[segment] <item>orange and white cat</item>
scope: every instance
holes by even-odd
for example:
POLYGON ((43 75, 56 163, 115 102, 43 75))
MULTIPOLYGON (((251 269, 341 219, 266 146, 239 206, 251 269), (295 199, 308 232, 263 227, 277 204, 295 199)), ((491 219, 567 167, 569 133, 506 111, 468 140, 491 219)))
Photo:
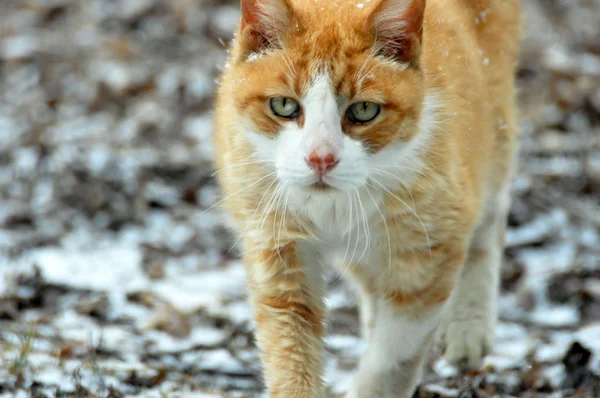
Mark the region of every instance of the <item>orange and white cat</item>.
POLYGON ((519 45, 520 17, 519 0, 241 0, 242 18, 219 89, 216 111, 217 169, 228 212, 243 241, 243 253, 267 388, 271 397, 289 398, 323 397, 324 267, 331 263, 358 285, 361 295, 361 316, 366 347, 349 397, 371 398, 410 397, 418 382, 427 350, 435 334, 448 360, 477 368, 492 345, 499 271, 517 137, 514 74, 519 45))

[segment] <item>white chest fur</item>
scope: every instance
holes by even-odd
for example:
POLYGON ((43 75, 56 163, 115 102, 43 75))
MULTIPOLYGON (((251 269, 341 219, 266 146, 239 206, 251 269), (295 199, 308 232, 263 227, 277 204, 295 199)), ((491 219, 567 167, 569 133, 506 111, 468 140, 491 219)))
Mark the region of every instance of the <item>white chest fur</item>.
POLYGON ((346 266, 373 259, 384 242, 387 249, 388 242, 386 235, 379 226, 383 223, 383 213, 381 208, 383 196, 381 192, 364 189, 360 189, 351 192, 341 193, 330 193, 324 192, 306 193, 306 191, 299 191, 288 204, 290 210, 303 217, 308 218, 315 228, 315 236, 306 243, 312 250, 320 252, 327 262, 342 263, 346 266))

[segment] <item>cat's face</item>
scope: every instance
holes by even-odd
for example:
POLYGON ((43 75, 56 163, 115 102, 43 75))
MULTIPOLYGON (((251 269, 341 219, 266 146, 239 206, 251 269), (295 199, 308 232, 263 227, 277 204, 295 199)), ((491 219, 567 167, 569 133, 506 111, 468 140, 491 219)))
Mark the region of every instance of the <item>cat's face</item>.
POLYGON ((376 189, 404 183, 401 179, 420 168, 418 154, 427 139, 426 128, 433 104, 426 99, 422 76, 414 54, 385 52, 385 47, 376 38, 376 32, 369 23, 374 17, 354 6, 338 8, 335 2, 317 2, 309 7, 293 8, 283 0, 268 0, 273 9, 260 9, 282 19, 271 23, 270 29, 276 29, 276 36, 270 31, 260 32, 252 31, 253 25, 241 30, 240 37, 242 50, 233 68, 239 86, 233 93, 245 133, 251 142, 259 159, 274 165, 277 177, 286 186, 318 191, 351 191, 369 184, 376 189), (313 6, 322 3, 323 7, 313 6))

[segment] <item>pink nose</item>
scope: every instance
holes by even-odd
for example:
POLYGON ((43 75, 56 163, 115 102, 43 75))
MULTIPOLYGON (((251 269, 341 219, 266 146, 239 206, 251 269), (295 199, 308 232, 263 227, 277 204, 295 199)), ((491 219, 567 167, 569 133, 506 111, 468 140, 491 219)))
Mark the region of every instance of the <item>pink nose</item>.
POLYGON ((316 151, 312 151, 306 160, 308 165, 313 169, 319 173, 323 174, 329 171, 334 168, 338 161, 333 153, 328 153, 324 156, 318 155, 316 151))

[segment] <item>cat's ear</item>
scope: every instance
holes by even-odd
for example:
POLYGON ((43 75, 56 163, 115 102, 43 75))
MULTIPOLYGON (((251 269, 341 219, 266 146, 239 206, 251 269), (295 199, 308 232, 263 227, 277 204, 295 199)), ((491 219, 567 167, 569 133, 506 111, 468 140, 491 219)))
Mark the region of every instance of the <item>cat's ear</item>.
POLYGON ((371 15, 370 19, 376 32, 376 38, 381 54, 392 59, 418 67, 421 50, 423 22, 425 9, 426 0, 381 0, 371 15))
POLYGON ((280 36, 289 24, 291 14, 291 10, 287 0, 241 0, 241 10, 242 14, 241 25, 241 32, 247 52, 259 52, 270 46, 278 47, 280 45, 279 40, 280 36))

